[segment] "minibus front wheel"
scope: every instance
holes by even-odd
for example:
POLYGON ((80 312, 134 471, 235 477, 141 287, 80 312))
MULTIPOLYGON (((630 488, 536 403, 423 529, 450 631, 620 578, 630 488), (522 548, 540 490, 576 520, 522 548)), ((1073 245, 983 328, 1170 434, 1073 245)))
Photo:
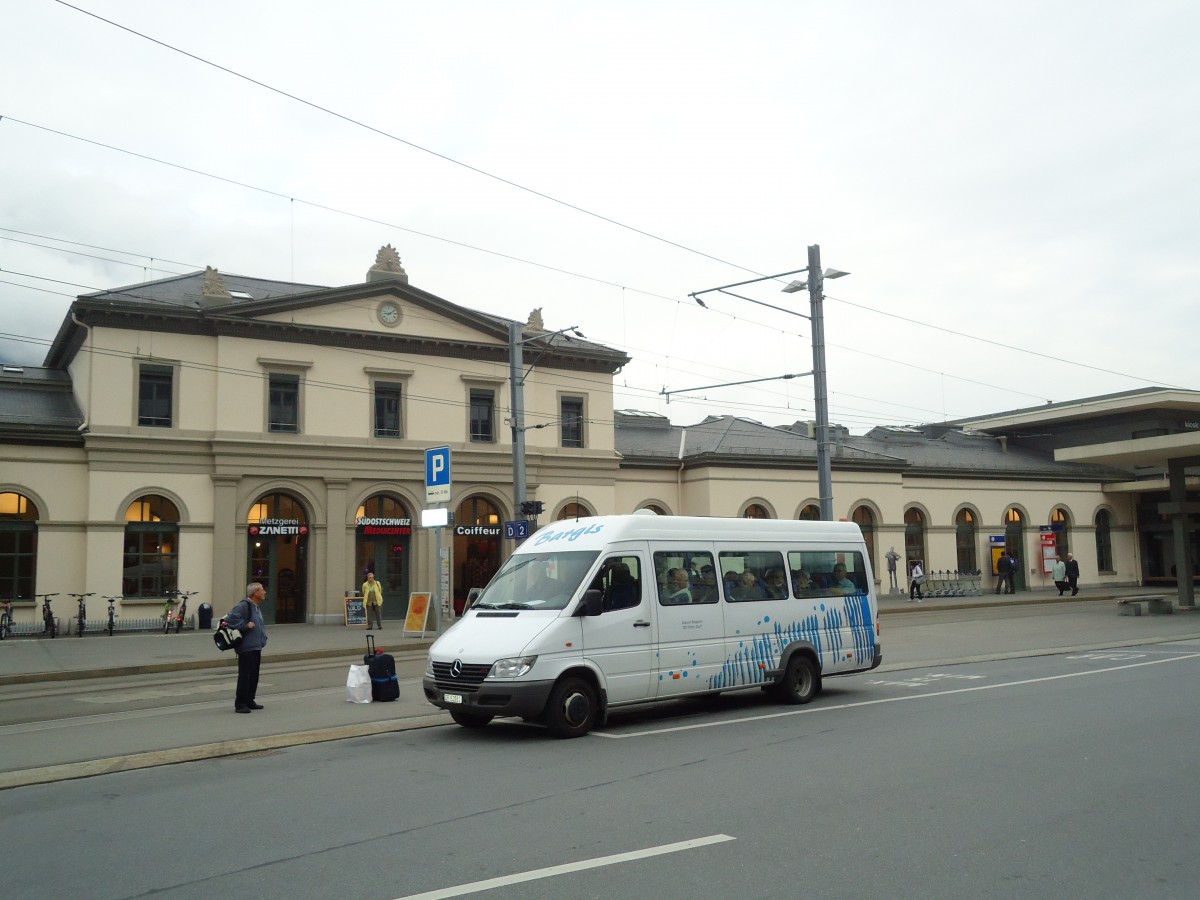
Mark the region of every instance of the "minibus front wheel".
POLYGON ((489 724, 493 717, 489 715, 483 715, 451 710, 451 716, 454 722, 463 727, 468 728, 482 728, 489 724))
POLYGON ((560 738, 571 738, 583 736, 591 729, 596 720, 598 711, 598 701, 596 691, 588 681, 577 677, 568 677, 561 680, 553 689, 548 700, 545 713, 545 724, 553 735, 560 738))
POLYGON ((802 652, 792 654, 782 677, 774 687, 773 694, 778 701, 790 704, 806 704, 816 697, 820 690, 821 682, 820 673, 814 660, 808 655, 802 652))

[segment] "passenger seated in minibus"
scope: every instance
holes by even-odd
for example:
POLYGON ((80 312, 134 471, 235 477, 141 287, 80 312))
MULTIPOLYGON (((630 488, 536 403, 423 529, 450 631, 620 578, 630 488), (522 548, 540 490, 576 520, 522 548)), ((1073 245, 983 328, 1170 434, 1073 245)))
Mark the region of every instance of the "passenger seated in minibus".
POLYGON ((805 570, 801 569, 793 572, 793 583, 794 591, 797 596, 817 596, 818 590, 809 573, 805 570))
POLYGON ((754 572, 747 570, 741 573, 737 583, 729 592, 729 599, 741 601, 765 599, 765 594, 754 572))
POLYGON ((602 608, 607 611, 635 607, 641 602, 638 596, 639 590, 638 583, 626 563, 617 563, 612 567, 609 584, 603 597, 602 608))
POLYGON ((701 568, 700 576, 693 580, 691 588, 693 603, 708 603, 715 602, 718 598, 716 575, 714 568, 710 565, 706 565, 701 568))
POLYGON ((766 573, 765 580, 765 593, 767 599, 783 599, 789 597, 786 579, 782 570, 775 568, 770 570, 766 573))
POLYGON ((847 576, 846 568, 844 564, 839 563, 834 566, 829 588, 831 593, 835 595, 844 595, 854 593, 858 591, 858 587, 847 576))
POLYGON ((664 604, 669 605, 687 604, 692 602, 692 595, 690 589, 688 572, 682 568, 671 568, 667 574, 667 580, 663 587, 662 598, 664 604))

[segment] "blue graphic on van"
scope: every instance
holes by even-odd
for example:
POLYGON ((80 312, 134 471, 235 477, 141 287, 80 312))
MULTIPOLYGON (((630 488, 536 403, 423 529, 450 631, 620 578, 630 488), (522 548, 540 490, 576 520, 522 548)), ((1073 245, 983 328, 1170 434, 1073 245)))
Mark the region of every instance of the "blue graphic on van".
POLYGON ((873 660, 875 648, 874 630, 869 599, 865 593, 844 597, 842 609, 828 608, 822 603, 818 611, 786 626, 776 622, 773 629, 739 642, 737 652, 727 657, 720 671, 708 677, 708 687, 716 689, 764 683, 770 670, 778 668, 783 649, 792 641, 806 641, 815 647, 823 670, 830 663, 852 657, 856 665, 867 665, 873 660), (853 650, 843 650, 845 630, 849 632, 853 645, 853 650))
POLYGON ((557 531, 550 531, 538 537, 535 542, 535 545, 540 545, 545 543, 564 539, 572 543, 582 535, 599 533, 604 529, 604 525, 598 524, 594 524, 589 526, 557 531))

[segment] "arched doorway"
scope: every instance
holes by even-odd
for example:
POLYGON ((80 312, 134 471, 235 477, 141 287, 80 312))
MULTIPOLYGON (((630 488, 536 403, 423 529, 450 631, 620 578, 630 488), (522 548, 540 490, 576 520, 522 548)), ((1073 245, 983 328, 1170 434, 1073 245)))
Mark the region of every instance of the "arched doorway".
POLYGON ((37 547, 39 511, 35 503, 23 494, 12 492, 0 492, 0 597, 33 602, 36 589, 37 547))
POLYGON ((867 547, 868 555, 873 572, 877 572, 877 562, 874 531, 875 519, 873 511, 865 505, 860 505, 852 512, 852 519, 859 527, 867 547))
POLYGON ((484 587, 500 566, 502 529, 500 509, 487 498, 477 495, 464 499, 455 513, 453 566, 454 615, 461 616, 469 590, 474 587, 484 587))
POLYGON ((368 573, 373 573, 383 589, 383 619, 402 619, 406 616, 409 594, 412 529, 411 513, 399 498, 386 494, 377 494, 367 499, 357 510, 355 525, 356 589, 360 589, 368 573))
POLYGON ((591 517, 593 514, 587 507, 581 503, 575 501, 566 503, 555 519, 559 521, 591 517))
POLYGON ((308 533, 307 511, 301 501, 288 493, 276 492, 260 496, 251 507, 247 517, 248 531, 248 582, 255 581, 262 583, 267 595, 260 607, 267 623, 296 623, 306 621, 308 533))
POLYGON ((1070 515, 1066 510, 1057 506, 1052 512, 1050 519, 1050 527, 1055 539, 1056 553, 1065 561, 1069 548, 1070 515))
POLYGON ((162 598, 180 587, 177 582, 179 542, 179 513, 174 503, 166 497, 151 494, 139 497, 130 504, 125 513, 122 594, 124 599, 162 598))
POLYGON ((1005 529, 1005 548, 1011 560, 1016 560, 1013 565, 1015 590, 1026 590, 1026 567, 1024 557, 1024 521, 1020 510, 1010 507, 1005 513, 1004 519, 1005 529))
POLYGON ((969 508, 963 508, 956 514, 956 550, 957 568, 959 572, 970 573, 978 571, 976 548, 976 526, 974 513, 969 508))
POLYGON ((923 513, 917 508, 909 508, 904 512, 905 532, 905 547, 906 573, 911 571, 914 563, 920 562, 926 574, 930 571, 931 565, 926 557, 925 520, 923 513))

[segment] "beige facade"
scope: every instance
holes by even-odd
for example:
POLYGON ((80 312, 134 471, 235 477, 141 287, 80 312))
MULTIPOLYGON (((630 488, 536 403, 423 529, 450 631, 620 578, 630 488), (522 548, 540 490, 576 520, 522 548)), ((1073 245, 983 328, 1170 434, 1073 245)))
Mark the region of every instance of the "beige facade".
MULTIPOLYGON (((342 623, 345 596, 358 588, 367 569, 392 577, 384 611, 391 620, 402 617, 410 592, 439 590, 435 533, 417 526, 425 501, 425 450, 449 445, 453 460, 452 509, 464 533, 441 535, 449 555, 450 603, 487 577, 512 549, 498 532, 503 522, 520 518, 513 496, 511 397, 507 320, 460 307, 408 285, 395 271, 365 283, 330 290, 217 275, 198 275, 83 297, 76 302, 47 359, 47 369, 66 368, 81 417, 74 439, 0 441, 0 495, 24 496, 36 506, 36 590, 61 592, 54 609, 63 620, 73 615, 67 591, 124 594, 122 616, 154 616, 164 597, 146 584, 196 591, 220 615, 242 596, 248 580, 268 581, 277 621, 342 623), (131 520, 131 503, 163 497, 178 517, 167 529, 169 579, 141 579, 153 553, 139 527, 154 533, 163 523, 131 520), (146 424, 146 372, 156 373, 165 419, 146 424), (379 400, 386 395, 399 401, 394 433, 379 429, 379 400), (473 434, 473 402, 490 401, 490 435, 473 434), (272 390, 295 399, 295 421, 281 430, 272 418, 289 407, 272 390)), ((625 355, 542 328, 536 311, 526 329, 524 392, 528 498, 544 503, 543 522, 572 513, 611 514, 649 507, 679 515, 742 516, 755 504, 775 518, 799 518, 818 503, 815 466, 796 463, 757 464, 753 459, 671 459, 670 452, 644 458, 620 444, 612 385, 625 355), (563 402, 583 410, 583 421, 567 441, 563 402)), ((866 523, 877 581, 886 585, 886 551, 919 545, 926 571, 958 569, 964 538, 960 519, 967 515, 975 528, 967 538, 980 569, 990 570, 989 538, 1017 539, 1028 587, 1049 583, 1039 564, 1039 529, 1057 526, 1080 563, 1086 584, 1128 584, 1140 581, 1137 493, 1073 469, 1070 477, 862 464, 837 454, 834 464, 834 515, 866 523), (1111 565, 1099 566, 1095 525, 1102 510, 1110 528, 1111 565), (919 512, 920 544, 913 538, 912 511, 919 512)), ((32 620, 37 611, 26 602, 17 615, 32 620)))

